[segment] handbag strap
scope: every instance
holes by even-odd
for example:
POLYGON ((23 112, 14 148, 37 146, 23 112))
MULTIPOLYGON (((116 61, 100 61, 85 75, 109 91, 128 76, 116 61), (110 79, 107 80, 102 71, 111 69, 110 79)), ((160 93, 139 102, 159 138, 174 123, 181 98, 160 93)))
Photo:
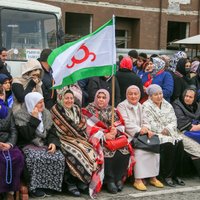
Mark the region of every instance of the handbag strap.
POLYGON ((11 184, 12 182, 12 161, 9 150, 8 151, 2 151, 4 157, 6 161, 6 182, 7 184, 11 184), (7 155, 6 153, 7 152, 7 155))

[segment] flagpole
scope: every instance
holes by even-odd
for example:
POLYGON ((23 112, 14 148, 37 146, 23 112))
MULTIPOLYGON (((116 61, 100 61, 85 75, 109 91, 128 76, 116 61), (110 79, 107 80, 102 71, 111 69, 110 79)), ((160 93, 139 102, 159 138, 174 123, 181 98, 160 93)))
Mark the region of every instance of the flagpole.
MULTIPOLYGON (((112 63, 113 65, 112 80, 112 102, 111 117, 111 127, 113 126, 114 122, 114 110, 115 106, 114 108, 115 104, 115 82, 114 67, 114 62, 112 63)), ((115 17, 113 14, 113 26, 114 24, 113 29, 114 29, 113 31, 113 35, 112 39, 115 40, 115 17)), ((112 59, 113 57, 113 50, 112 52, 112 59)), ((113 41, 113 45, 115 42, 116 41, 113 41)))

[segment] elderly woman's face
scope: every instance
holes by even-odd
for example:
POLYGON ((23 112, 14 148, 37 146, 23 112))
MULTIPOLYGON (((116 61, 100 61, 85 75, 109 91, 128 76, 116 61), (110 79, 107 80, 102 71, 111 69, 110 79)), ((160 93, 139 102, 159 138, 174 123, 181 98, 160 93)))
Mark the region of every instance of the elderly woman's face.
POLYGON ((188 90, 185 95, 184 100, 185 104, 188 105, 192 105, 194 101, 195 96, 195 92, 192 90, 188 90))
POLYGON ((161 91, 159 92, 154 93, 151 97, 150 97, 153 102, 157 105, 160 105, 162 103, 163 97, 163 92, 161 91))
POLYGON ((67 93, 64 95, 63 104, 64 107, 69 109, 73 106, 74 102, 74 98, 73 94, 69 93, 67 93))
POLYGON ((136 105, 138 102, 140 98, 140 94, 138 90, 133 88, 134 89, 129 89, 129 91, 127 93, 127 98, 128 102, 134 105, 136 105))
POLYGON ((106 102, 106 95, 103 93, 99 93, 97 96, 97 105, 100 107, 98 108, 103 108, 106 102))
POLYGON ((35 106, 38 110, 38 112, 43 112, 44 108, 44 99, 41 99, 35 106))

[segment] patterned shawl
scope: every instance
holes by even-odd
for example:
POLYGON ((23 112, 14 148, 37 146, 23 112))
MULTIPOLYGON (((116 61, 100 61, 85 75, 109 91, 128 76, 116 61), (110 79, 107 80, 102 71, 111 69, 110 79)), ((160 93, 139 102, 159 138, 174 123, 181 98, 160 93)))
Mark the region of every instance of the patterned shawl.
POLYGON ((161 106, 161 108, 159 108, 155 105, 151 99, 149 99, 145 102, 144 102, 142 106, 143 110, 143 124, 144 124, 153 132, 158 135, 161 143, 172 142, 170 143, 175 143, 176 140, 181 140, 181 138, 178 134, 177 129, 177 119, 173 108, 170 103, 163 99, 161 106), (169 136, 163 135, 161 133, 164 128, 168 130, 170 135, 169 136))
POLYGON ((96 172, 99 168, 99 163, 97 161, 98 154, 93 147, 93 145, 88 142, 87 136, 85 131, 86 127, 86 122, 85 118, 81 115, 81 111, 79 107, 75 105, 73 107, 78 115, 80 120, 79 124, 74 123, 72 119, 67 116, 65 110, 60 104, 55 104, 51 110, 54 123, 57 130, 57 134, 59 137, 61 144, 62 151, 66 158, 66 161, 71 173, 76 177, 85 183, 89 184, 90 196, 93 198, 98 190, 97 185, 93 185, 94 180, 95 178, 96 172))
MULTIPOLYGON (((97 161, 98 163, 101 167, 92 175, 96 178, 94 178, 90 185, 93 190, 90 190, 90 193, 92 197, 93 195, 94 188, 96 188, 96 193, 100 191, 103 183, 104 175, 104 153, 105 147, 103 147, 104 133, 109 131, 109 127, 111 123, 111 105, 106 108, 102 110, 98 110, 93 103, 92 103, 88 105, 86 109, 82 109, 82 112, 87 119, 87 127, 86 131, 89 136, 89 141, 93 144, 93 148, 98 152, 98 156, 97 161), (105 118, 102 117, 104 116, 105 118)), ((131 145, 129 143, 128 147, 123 147, 125 148, 120 149, 121 152, 126 154, 127 152, 130 153, 130 157, 128 169, 128 176, 132 176, 132 170, 135 163, 134 156, 134 152, 131 145)), ((121 132, 124 132, 124 122, 120 114, 116 109, 115 111, 115 120, 114 125, 117 129, 118 130, 118 134, 121 134, 121 132)), ((116 152, 110 152, 110 154, 114 154, 116 152)))

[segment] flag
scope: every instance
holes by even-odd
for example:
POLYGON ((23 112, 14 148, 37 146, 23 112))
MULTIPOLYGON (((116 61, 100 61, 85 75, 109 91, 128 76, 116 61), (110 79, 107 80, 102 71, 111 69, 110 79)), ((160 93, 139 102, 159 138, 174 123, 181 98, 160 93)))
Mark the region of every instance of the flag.
POLYGON ((115 35, 115 31, 114 16, 113 19, 109 21, 94 32, 88 35, 83 37, 78 40, 73 42, 67 43, 56 49, 52 52, 48 58, 48 62, 51 67, 53 71, 53 77, 55 81, 54 88, 56 89, 60 89, 65 86, 72 84, 82 79, 95 76, 109 76, 115 74, 116 70, 116 54, 115 35))

